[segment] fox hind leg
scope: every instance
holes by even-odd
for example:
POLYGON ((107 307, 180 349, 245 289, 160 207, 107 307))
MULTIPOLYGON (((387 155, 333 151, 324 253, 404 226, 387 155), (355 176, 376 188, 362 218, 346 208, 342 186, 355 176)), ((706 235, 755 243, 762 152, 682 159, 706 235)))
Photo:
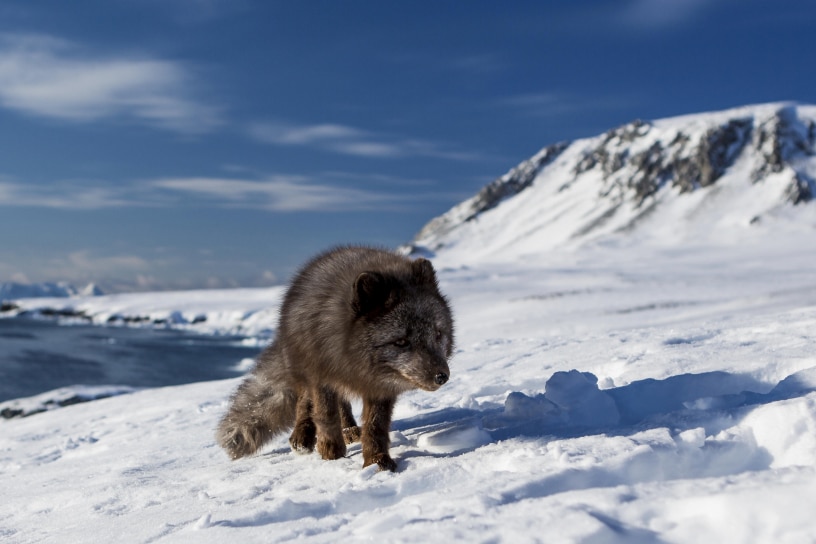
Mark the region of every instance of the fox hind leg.
POLYGON ((313 405, 311 398, 306 392, 302 392, 299 396, 296 409, 295 424, 293 431, 289 439, 290 445, 295 452, 302 453, 308 453, 314 450, 316 442, 316 426, 312 418, 313 405))
POLYGON ((353 415, 351 405, 347 400, 344 399, 340 401, 340 409, 341 423, 344 441, 348 445, 353 443, 359 441, 361 435, 361 431, 353 415))

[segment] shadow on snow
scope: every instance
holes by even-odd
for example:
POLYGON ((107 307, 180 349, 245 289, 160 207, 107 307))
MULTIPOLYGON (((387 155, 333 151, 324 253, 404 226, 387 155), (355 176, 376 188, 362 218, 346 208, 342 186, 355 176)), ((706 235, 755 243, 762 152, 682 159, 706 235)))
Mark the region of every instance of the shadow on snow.
POLYGON ((613 470, 600 466, 578 469, 568 468, 548 477, 545 485, 541 481, 531 483, 532 488, 513 491, 515 498, 546 495, 566 490, 600 486, 605 487, 645 480, 716 476, 769 468, 773 458, 768 452, 748 439, 716 439, 717 434, 736 425, 757 406, 804 396, 816 390, 816 371, 815 367, 790 375, 772 388, 746 375, 717 372, 678 375, 661 380, 647 379, 616 388, 600 390, 595 375, 575 370, 555 373, 546 384, 544 393, 532 396, 519 392, 510 392, 503 407, 483 410, 451 408, 395 422, 394 429, 417 437, 417 450, 402 453, 401 459, 426 456, 441 457, 456 456, 499 441, 528 437, 542 437, 554 440, 595 436, 628 437, 634 445, 649 445, 613 470), (661 439, 655 439, 654 429, 665 429, 661 439))

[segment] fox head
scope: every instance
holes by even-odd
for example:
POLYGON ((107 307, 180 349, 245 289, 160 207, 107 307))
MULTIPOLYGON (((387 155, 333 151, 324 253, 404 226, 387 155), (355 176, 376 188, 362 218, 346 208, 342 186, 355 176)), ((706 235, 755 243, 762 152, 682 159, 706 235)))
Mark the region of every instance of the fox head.
POLYGON ((434 392, 449 380, 450 373, 448 361, 453 351, 453 320, 446 298, 439 292, 435 272, 430 261, 420 258, 410 263, 410 273, 364 272, 358 275, 353 286, 352 305, 357 321, 361 324, 366 350, 370 356, 371 371, 399 391, 417 388, 434 392))

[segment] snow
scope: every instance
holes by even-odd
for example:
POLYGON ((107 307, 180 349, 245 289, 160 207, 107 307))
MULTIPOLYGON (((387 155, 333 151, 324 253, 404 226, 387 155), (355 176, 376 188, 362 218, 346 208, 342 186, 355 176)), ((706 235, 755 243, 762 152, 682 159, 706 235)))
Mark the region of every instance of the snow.
MULTIPOLYGON (((0 487, 0 534, 4 542, 277 542, 298 539, 310 542, 362 541, 405 542, 813 542, 816 536, 811 506, 816 500, 816 331, 815 237, 777 236, 711 245, 594 244, 580 249, 458 262, 455 253, 440 253, 434 261, 457 318, 457 346, 450 382, 435 393, 411 392, 398 401, 391 435, 396 474, 363 469, 359 444, 350 447, 347 458, 332 462, 291 452, 283 435, 257 456, 232 462, 214 442, 214 428, 238 379, 143 390, 0 422, 0 487)), ((102 296, 72 299, 69 303, 102 324, 110 315, 182 316, 171 325, 216 333, 237 328, 264 336, 275 330, 280 289, 102 296), (191 318, 201 313, 208 319, 193 326, 191 318)))

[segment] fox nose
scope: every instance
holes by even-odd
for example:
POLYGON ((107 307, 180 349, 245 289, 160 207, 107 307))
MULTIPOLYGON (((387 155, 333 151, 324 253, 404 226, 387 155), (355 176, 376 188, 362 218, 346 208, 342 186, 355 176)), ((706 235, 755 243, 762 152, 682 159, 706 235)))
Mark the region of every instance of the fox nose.
POLYGON ((434 380, 436 384, 441 386, 447 382, 449 377, 446 373, 440 372, 435 375, 435 376, 434 380))

